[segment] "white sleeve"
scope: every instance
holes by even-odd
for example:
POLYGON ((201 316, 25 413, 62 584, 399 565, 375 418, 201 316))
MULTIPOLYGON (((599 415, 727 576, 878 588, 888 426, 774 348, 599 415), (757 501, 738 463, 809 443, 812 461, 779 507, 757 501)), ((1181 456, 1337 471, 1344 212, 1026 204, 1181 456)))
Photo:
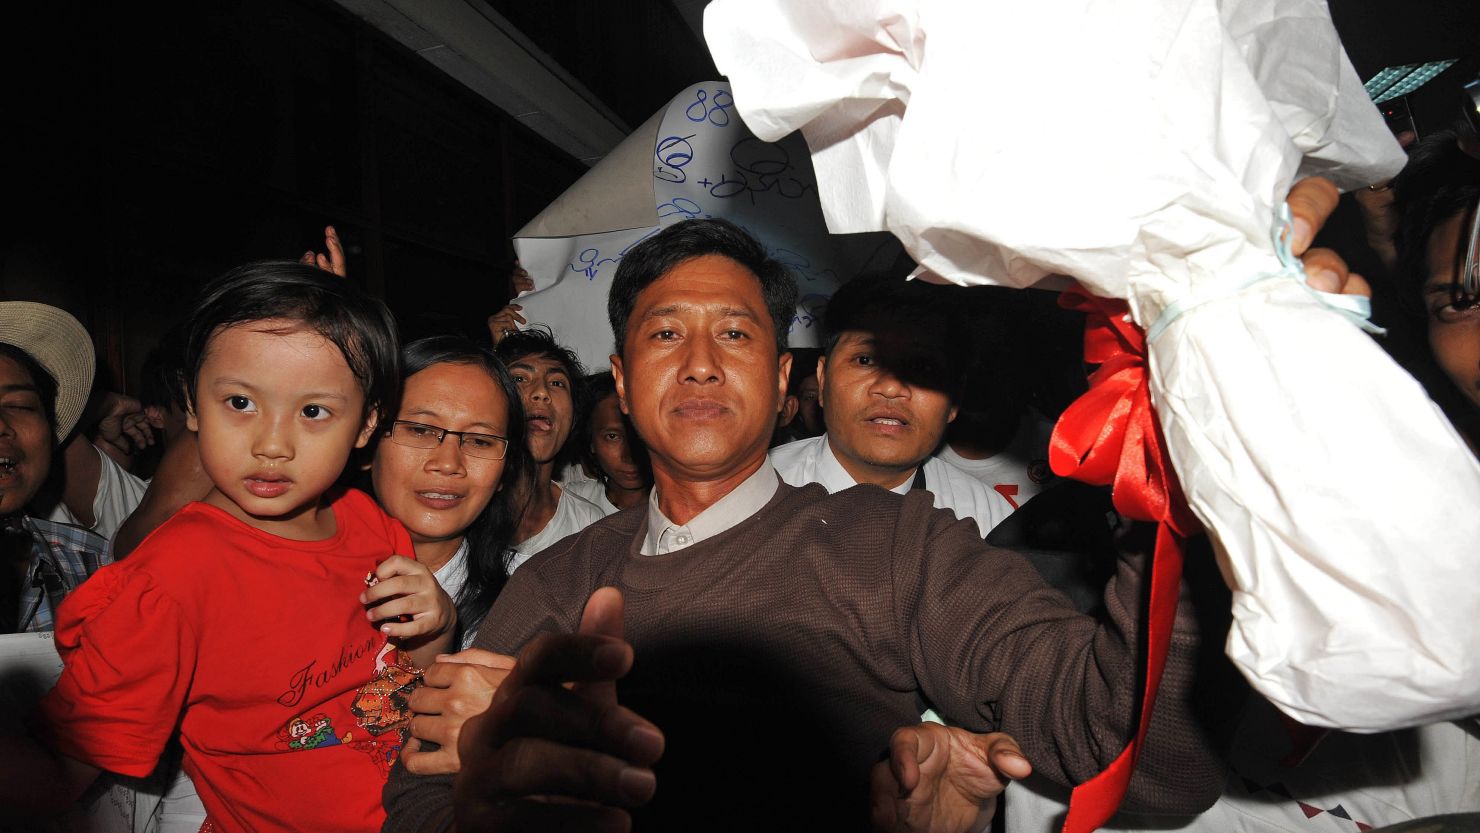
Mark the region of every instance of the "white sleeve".
POLYGON ((102 461, 97 490, 93 504, 95 523, 91 530, 110 541, 121 525, 139 505, 147 489, 147 483, 123 469, 119 464, 106 454, 94 447, 102 461))

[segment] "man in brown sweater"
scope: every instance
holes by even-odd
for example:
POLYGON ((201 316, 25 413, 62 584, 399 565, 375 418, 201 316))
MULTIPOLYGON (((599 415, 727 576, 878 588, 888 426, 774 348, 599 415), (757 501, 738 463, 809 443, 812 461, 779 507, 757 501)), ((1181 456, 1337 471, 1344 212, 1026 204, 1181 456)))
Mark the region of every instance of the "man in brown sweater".
MULTIPOLYGON (((973 525, 931 508, 931 498, 860 487, 829 496, 822 487, 782 485, 765 456, 791 361, 783 346, 796 295, 790 276, 741 230, 721 221, 691 221, 671 226, 624 256, 610 294, 609 310, 620 354, 611 358, 621 403, 650 449, 656 486, 650 504, 608 518, 536 556, 515 574, 480 629, 475 645, 508 654, 530 645, 486 713, 468 723, 459 743, 462 765, 456 781, 395 772, 387 789, 388 831, 447 829, 456 815, 457 829, 622 829, 628 807, 639 829, 861 829, 867 825, 867 782, 893 733, 930 705, 958 727, 1013 733, 1038 771, 1070 785, 1088 779, 1116 756, 1132 732, 1138 688, 1137 627, 1142 559, 1130 539, 1106 595, 1108 623, 1082 616, 1015 554, 986 546, 973 525), (593 589, 618 587, 627 608, 605 590, 580 614, 593 589)), ((1183 603, 1151 734, 1129 800, 1152 809, 1195 813, 1218 796, 1222 771, 1185 702, 1196 644, 1183 603)))

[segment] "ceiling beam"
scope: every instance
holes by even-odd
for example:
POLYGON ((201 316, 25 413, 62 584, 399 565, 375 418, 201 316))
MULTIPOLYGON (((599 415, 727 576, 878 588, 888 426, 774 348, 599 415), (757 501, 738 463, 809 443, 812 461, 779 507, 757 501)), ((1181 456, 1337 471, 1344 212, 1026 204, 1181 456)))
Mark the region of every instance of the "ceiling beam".
POLYGON ((341 6, 405 46, 564 151, 588 165, 593 165, 627 136, 631 129, 595 96, 486 3, 478 0, 335 0, 341 6))

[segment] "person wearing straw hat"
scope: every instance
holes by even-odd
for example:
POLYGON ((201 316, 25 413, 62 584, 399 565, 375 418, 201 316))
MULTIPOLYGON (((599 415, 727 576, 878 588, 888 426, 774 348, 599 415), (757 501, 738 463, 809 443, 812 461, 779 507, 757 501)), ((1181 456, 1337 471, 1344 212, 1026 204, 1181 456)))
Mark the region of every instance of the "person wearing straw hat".
POLYGON ((0 539, 0 633, 52 630, 53 615, 62 598, 112 558, 105 539, 86 530, 26 515, 27 507, 48 477, 55 447, 73 430, 86 405, 95 369, 95 357, 89 334, 73 316, 52 306, 30 302, 0 302, 0 519, 4 532, 0 539))

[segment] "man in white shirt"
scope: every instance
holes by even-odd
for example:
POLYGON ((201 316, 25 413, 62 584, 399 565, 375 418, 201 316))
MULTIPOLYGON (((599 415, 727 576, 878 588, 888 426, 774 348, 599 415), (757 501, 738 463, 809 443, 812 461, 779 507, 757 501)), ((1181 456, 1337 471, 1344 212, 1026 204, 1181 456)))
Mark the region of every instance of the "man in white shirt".
POLYGON ((861 484, 871 484, 902 494, 917 488, 932 492, 935 507, 950 509, 960 518, 974 520, 983 536, 1015 508, 1002 496, 969 475, 933 455, 957 411, 966 346, 959 327, 951 320, 951 299, 962 290, 891 277, 860 277, 842 287, 829 302, 824 356, 819 359, 816 372, 826 434, 773 448, 769 457, 783 481, 795 486, 817 481, 832 493, 861 484))

